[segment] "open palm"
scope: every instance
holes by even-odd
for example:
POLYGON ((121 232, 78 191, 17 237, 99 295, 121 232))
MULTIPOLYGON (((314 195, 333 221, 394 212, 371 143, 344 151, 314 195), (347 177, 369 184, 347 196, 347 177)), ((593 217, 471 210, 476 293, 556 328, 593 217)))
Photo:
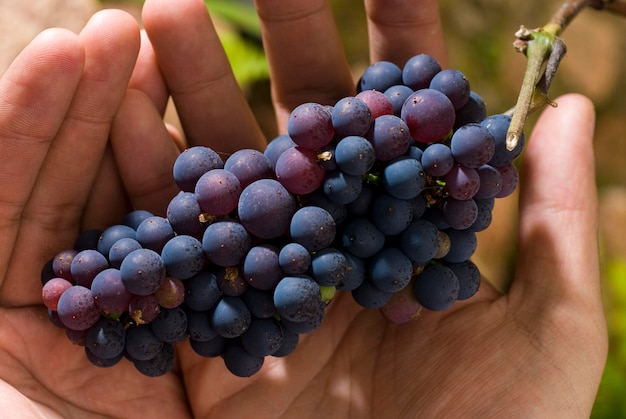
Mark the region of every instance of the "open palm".
MULTIPOLYGON (((540 412, 571 417, 589 415, 606 356, 606 334, 599 290, 592 149, 593 111, 588 101, 578 96, 563 97, 558 108, 548 110, 539 122, 526 152, 521 207, 519 267, 510 292, 501 296, 484 281, 479 294, 443 313, 424 312, 419 320, 402 326, 391 325, 376 311, 360 309, 348 294, 333 301, 323 326, 303 338, 297 350, 287 358, 268 359, 261 372, 247 379, 233 377, 218 360, 206 360, 193 353, 187 344, 177 345, 178 364, 173 371, 157 380, 141 376, 128 361, 108 369, 96 369, 85 360, 82 348, 69 343, 63 331, 51 326, 40 300, 39 268, 57 249, 70 246, 80 229, 107 227, 133 207, 161 213, 177 189, 171 179, 171 166, 179 150, 161 121, 168 94, 172 95, 184 129, 186 145, 205 144, 227 153, 242 147, 263 147, 263 137, 232 75, 202 1, 147 0, 143 16, 147 34, 141 41, 135 21, 118 11, 99 12, 78 36, 57 29, 43 33, 26 49, 0 81, 0 241, 0 318, 0 410, 21 416, 112 417, 279 417, 317 416, 324 417, 446 417, 537 416, 540 412)), ((278 5, 271 1, 256 1, 263 26, 266 52, 270 61, 278 123, 283 129, 289 110, 302 101, 329 103, 352 92, 353 84, 327 2, 310 0, 278 5)), ((435 2, 367 1, 372 59, 401 62, 417 52, 427 52, 446 62, 435 2)))

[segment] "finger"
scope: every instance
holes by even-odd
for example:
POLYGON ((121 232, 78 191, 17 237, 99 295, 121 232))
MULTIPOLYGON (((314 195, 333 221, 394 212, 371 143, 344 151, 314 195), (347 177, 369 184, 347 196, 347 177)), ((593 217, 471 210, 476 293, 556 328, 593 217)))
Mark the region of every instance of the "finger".
POLYGON ((2 159, 0 166, 0 235, 2 242, 0 249, 0 278, 4 278, 11 258, 12 248, 18 233, 21 215, 37 179, 37 174, 49 148, 50 142, 59 129, 69 106, 82 72, 85 57, 83 47, 75 34, 63 29, 51 29, 43 32, 34 39, 13 62, 0 80, 0 155, 2 159))
MULTIPOLYGON (((60 130, 51 145, 39 173, 37 183, 22 215, 22 224, 14 251, 15 257, 8 273, 8 283, 3 284, 12 288, 12 301, 24 303, 38 301, 38 284, 32 282, 32 288, 24 286, 24 276, 40 269, 32 261, 44 261, 62 246, 66 247, 74 241, 83 215, 83 211, 107 143, 111 123, 125 91, 139 49, 139 31, 136 21, 129 14, 116 10, 105 10, 94 15, 78 36, 85 47, 85 64, 82 76, 60 130)), ((101 216, 106 218, 107 214, 97 213, 95 217, 101 216)))
POLYGON ((385 60, 393 62, 402 67, 407 60, 418 53, 425 53, 435 57, 444 68, 449 65, 440 17, 438 1, 434 0, 366 0, 365 5, 368 18, 368 27, 370 51, 370 60, 375 61, 385 60))
POLYGON ((511 290, 511 295, 538 306, 545 306, 560 302, 576 302, 597 308, 601 305, 600 290, 597 229, 597 201, 594 171, 594 157, 592 143, 595 119, 593 106, 589 100, 579 95, 567 95, 558 99, 556 108, 549 107, 541 116, 534 129, 525 153, 520 201, 520 240, 518 268, 511 290))
POLYGON ((245 147, 264 149, 265 140, 243 93, 236 82, 228 61, 204 3, 200 0, 181 0, 174 2, 167 0, 147 0, 144 5, 142 16, 145 28, 155 50, 158 62, 174 102, 189 145, 205 144, 220 152, 230 153, 245 147))
POLYGON ((145 30, 141 30, 141 45, 134 69, 129 82, 129 88, 134 89, 141 90, 150 97, 161 115, 164 115, 169 97, 169 93, 158 64, 154 49, 145 30))
POLYGON ((141 91, 129 89, 112 126, 111 137, 111 142, 121 177, 133 208, 145 209, 161 216, 165 215, 168 202, 178 193, 178 189, 173 180, 172 173, 173 164, 179 153, 178 147, 172 138, 163 122, 160 114, 149 97, 141 91))
POLYGON ((270 69, 270 77, 272 81, 272 95, 277 115, 279 131, 284 132, 288 115, 298 105, 304 102, 314 102, 331 105, 344 96, 354 94, 355 86, 341 42, 329 2, 325 0, 305 0, 288 2, 273 0, 255 0, 256 5, 261 24, 264 46, 270 69))

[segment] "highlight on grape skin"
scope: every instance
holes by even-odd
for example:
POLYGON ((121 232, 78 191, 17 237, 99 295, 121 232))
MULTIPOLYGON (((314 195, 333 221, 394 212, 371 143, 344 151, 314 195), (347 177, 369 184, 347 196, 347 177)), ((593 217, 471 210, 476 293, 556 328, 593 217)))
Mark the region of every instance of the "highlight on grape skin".
POLYGON ((182 152, 172 167, 172 177, 180 191, 168 204, 166 214, 153 214, 140 208, 128 213, 119 223, 100 230, 87 230, 77 237, 73 249, 60 249, 42 270, 42 300, 54 325, 64 329, 71 343, 84 346, 86 359, 96 367, 109 368, 128 359, 143 376, 158 377, 168 373, 176 363, 176 345, 189 344, 197 357, 221 359, 224 368, 237 377, 249 377, 262 369, 267 357, 285 357, 297 350, 301 335, 313 333, 333 315, 327 310, 338 294, 345 293, 364 310, 378 310, 389 322, 401 326, 431 312, 452 309, 457 301, 470 299, 480 288, 480 272, 471 259, 477 247, 476 233, 490 227, 495 200, 513 193, 520 178, 514 162, 523 149, 524 137, 513 151, 506 149, 506 134, 511 118, 500 114, 487 115, 485 104, 460 70, 443 70, 434 58, 420 53, 400 67, 390 62, 376 62, 366 69, 356 87, 356 94, 326 105, 307 101, 296 107, 288 119, 287 133, 270 140, 264 150, 242 149, 223 160, 217 150, 197 145, 182 152))

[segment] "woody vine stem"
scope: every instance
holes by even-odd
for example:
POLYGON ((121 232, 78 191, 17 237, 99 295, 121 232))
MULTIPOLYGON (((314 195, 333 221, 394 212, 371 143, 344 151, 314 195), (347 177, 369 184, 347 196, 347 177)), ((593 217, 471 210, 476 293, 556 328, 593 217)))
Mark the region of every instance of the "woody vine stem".
POLYGON ((513 115, 507 135, 506 145, 509 150, 514 149, 521 137, 526 119, 529 113, 547 104, 555 105, 548 97, 548 91, 559 64, 566 52, 565 42, 559 36, 568 25, 583 9, 589 7, 599 10, 606 10, 626 17, 626 0, 566 0, 555 13, 547 24, 542 27, 534 29, 529 29, 523 26, 515 33, 514 46, 516 50, 525 54, 527 58, 527 64, 517 102, 514 108, 506 113, 513 115))

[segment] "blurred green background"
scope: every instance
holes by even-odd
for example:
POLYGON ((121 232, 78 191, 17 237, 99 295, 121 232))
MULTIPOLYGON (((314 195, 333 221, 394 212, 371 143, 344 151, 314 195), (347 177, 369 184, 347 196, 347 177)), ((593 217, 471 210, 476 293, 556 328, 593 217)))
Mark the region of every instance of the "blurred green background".
MULTIPOLYGON (((610 352, 592 418, 626 418, 626 268, 626 101, 626 18, 592 10, 584 10, 562 35, 569 48, 551 90, 552 98, 567 92, 583 93, 594 101, 597 112, 595 147, 599 202, 603 292, 610 338, 610 352)), ((533 29, 544 24, 563 1, 465 0, 440 0, 441 13, 452 66, 464 72, 470 80, 473 89, 483 97, 490 113, 503 112, 515 104, 526 59, 512 48, 513 35, 521 24, 533 29)), ((249 0, 206 0, 236 75, 268 138, 276 134, 271 105, 268 72, 259 38, 258 23, 249 0)), ((57 25, 78 31, 93 12, 102 7, 124 8, 140 19, 141 0, 30 0, 26 2, 0 0, 0 74, 23 47, 43 28, 57 25)), ((479 247, 474 259, 486 276, 498 286, 505 288, 514 266, 517 196, 498 201, 492 226, 479 236, 479 247)), ((365 18, 362 2, 354 0, 331 0, 349 61, 356 76, 369 64, 365 18)), ((531 131, 536 115, 528 121, 526 133, 531 131)), ((175 123, 175 114, 168 114, 169 118, 175 123)))

